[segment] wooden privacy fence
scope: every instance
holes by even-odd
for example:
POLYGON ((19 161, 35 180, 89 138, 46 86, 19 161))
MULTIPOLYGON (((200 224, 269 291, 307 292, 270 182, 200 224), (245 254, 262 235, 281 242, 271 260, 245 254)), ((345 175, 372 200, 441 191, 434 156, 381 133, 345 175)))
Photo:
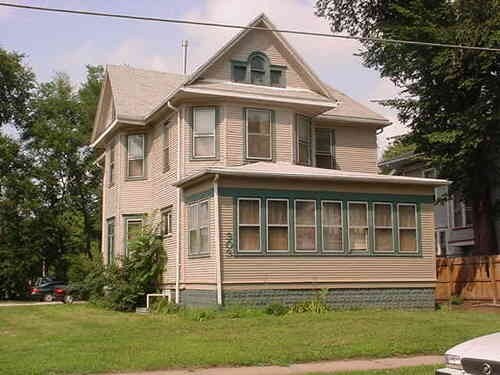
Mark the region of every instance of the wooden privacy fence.
POLYGON ((473 256, 465 257, 437 258, 437 274, 436 297, 437 301, 444 301, 448 300, 453 296, 461 297, 464 301, 473 302, 487 302, 500 303, 500 256, 473 256))

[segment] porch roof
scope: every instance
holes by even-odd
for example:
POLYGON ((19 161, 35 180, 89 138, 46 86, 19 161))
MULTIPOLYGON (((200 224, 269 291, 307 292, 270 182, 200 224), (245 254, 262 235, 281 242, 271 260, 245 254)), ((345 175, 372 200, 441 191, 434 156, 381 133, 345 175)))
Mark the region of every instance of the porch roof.
POLYGON ((437 186, 448 185, 449 181, 442 179, 437 179, 397 176, 336 170, 302 166, 288 163, 278 162, 258 162, 241 166, 229 167, 209 167, 177 181, 174 186, 182 186, 190 182, 194 182, 199 179, 212 175, 264 178, 284 178, 323 181, 381 183, 416 185, 437 186))

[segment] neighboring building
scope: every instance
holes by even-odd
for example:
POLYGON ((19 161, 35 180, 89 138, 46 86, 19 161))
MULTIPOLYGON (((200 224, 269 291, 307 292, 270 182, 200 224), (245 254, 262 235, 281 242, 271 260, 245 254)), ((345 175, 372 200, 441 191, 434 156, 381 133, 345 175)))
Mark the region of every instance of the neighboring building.
MULTIPOLYGON (((447 186, 440 186, 435 189, 436 202, 441 202, 434 205, 435 220, 436 254, 439 256, 458 256, 467 255, 472 252, 474 244, 474 234, 472 224, 472 209, 471 205, 456 196, 446 199, 448 191, 447 186)), ((421 155, 410 153, 379 163, 380 167, 390 171, 390 175, 397 175, 428 178, 437 178, 437 173, 421 155)))
MULTIPOLYGON (((176 302, 198 305, 248 303, 292 302, 311 297, 322 288, 329 288, 328 301, 335 306, 361 306, 434 307, 435 267, 433 197, 434 187, 447 183, 441 180, 379 175, 377 166, 376 131, 389 124, 387 120, 322 82, 278 32, 245 29, 189 77, 120 66, 108 66, 102 91, 91 144, 102 153, 101 162, 105 167, 103 190, 103 255, 106 262, 127 254, 127 243, 143 226, 144 214, 160 210, 164 244, 168 259, 162 287, 174 295, 176 302)), ((270 21, 262 14, 249 25, 272 28, 270 21)))

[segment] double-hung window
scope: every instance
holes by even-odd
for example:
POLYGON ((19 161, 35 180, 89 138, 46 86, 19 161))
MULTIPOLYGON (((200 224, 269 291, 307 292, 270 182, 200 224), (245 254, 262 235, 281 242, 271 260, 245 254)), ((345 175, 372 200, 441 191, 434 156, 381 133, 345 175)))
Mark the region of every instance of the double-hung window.
POLYGON ((193 110, 192 143, 192 158, 216 158, 216 108, 212 107, 195 107, 193 110))
POLYGON ((368 222, 368 204, 365 202, 348 202, 348 216, 349 238, 349 251, 368 251, 368 233, 369 229, 368 222))
POLYGON ((342 202, 334 201, 322 201, 321 205, 322 213, 322 229, 323 247, 323 251, 328 252, 343 252, 343 225, 342 202))
POLYGON ((166 172, 170 170, 170 134, 171 128, 169 123, 168 123, 163 126, 163 172, 166 172))
POLYGON ((296 136, 297 140, 296 148, 297 150, 297 164, 306 165, 311 165, 311 149, 312 151, 311 142, 311 123, 310 119, 304 116, 298 115, 297 118, 296 136))
POLYGON ((374 239, 375 245, 374 252, 394 252, 393 227, 393 222, 392 203, 374 203, 374 239))
POLYGON ((267 202, 267 249, 269 252, 278 251, 289 251, 289 223, 288 200, 284 199, 268 199, 267 202))
POLYGON ((398 216, 399 238, 399 251, 402 253, 417 253, 417 219, 416 204, 411 204, 401 203, 397 205, 398 211, 398 216))
POLYGON ((261 85, 266 85, 268 78, 266 77, 268 70, 268 63, 264 57, 259 55, 251 57, 250 64, 250 79, 252 84, 261 85))
POLYGON ((271 111, 267 110, 247 109, 246 112, 246 157, 249 159, 272 160, 272 120, 271 111))
POLYGON ((208 201, 204 201, 192 204, 188 208, 188 221, 189 243, 189 255, 207 255, 209 251, 208 229, 209 225, 208 210, 208 201))
POLYGON ((334 141, 335 143, 334 131, 333 129, 323 128, 315 128, 315 166, 319 168, 333 169, 335 168, 334 149, 334 141))
POLYGON ((240 198, 237 200, 238 236, 238 250, 244 252, 261 252, 261 214, 260 199, 256 198, 240 198))
POLYGON ((172 234, 172 227, 173 223, 172 216, 172 208, 170 207, 163 210, 162 209, 161 216, 161 231, 163 236, 168 236, 172 234))
POLYGON ((112 144, 110 149, 109 162, 109 167, 108 171, 109 175, 109 185, 110 187, 114 185, 115 157, 115 147, 116 143, 113 139, 112 144))
POLYGON ((128 157, 127 176, 130 178, 139 178, 144 177, 144 170, 145 148, 145 139, 144 134, 135 134, 133 135, 128 135, 127 140, 127 149, 128 157))
POLYGON ((295 249, 297 252, 306 251, 310 252, 316 250, 316 200, 295 200, 295 249))
POLYGON ((114 218, 112 218, 107 220, 107 263, 110 264, 113 262, 115 255, 115 244, 114 240, 115 234, 115 222, 114 218))
POLYGON ((128 255, 128 251, 129 245, 139 237, 142 231, 143 227, 143 221, 142 217, 126 217, 125 220, 125 255, 128 255))

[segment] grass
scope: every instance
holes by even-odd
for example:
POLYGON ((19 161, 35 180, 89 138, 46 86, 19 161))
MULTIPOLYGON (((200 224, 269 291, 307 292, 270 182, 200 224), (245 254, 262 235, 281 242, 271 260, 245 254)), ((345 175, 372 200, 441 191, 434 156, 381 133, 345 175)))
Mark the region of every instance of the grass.
POLYGON ((166 314, 143 315, 112 312, 87 305, 55 305, 39 307, 13 307, 0 309, 0 368, 2 374, 51 374, 86 373, 227 365, 287 364, 297 362, 357 358, 374 358, 421 354, 441 354, 451 346, 470 338, 500 330, 500 319, 493 313, 442 311, 377 311, 371 310, 293 314, 278 317, 258 313, 166 314))
MULTIPOLYGON (((417 367, 405 367, 397 369, 382 370, 362 371, 348 372, 338 373, 332 373, 329 375, 433 375, 436 369, 443 366, 419 366, 417 367)), ((312 373, 308 375, 328 375, 330 374, 321 373, 315 374, 312 373)))

